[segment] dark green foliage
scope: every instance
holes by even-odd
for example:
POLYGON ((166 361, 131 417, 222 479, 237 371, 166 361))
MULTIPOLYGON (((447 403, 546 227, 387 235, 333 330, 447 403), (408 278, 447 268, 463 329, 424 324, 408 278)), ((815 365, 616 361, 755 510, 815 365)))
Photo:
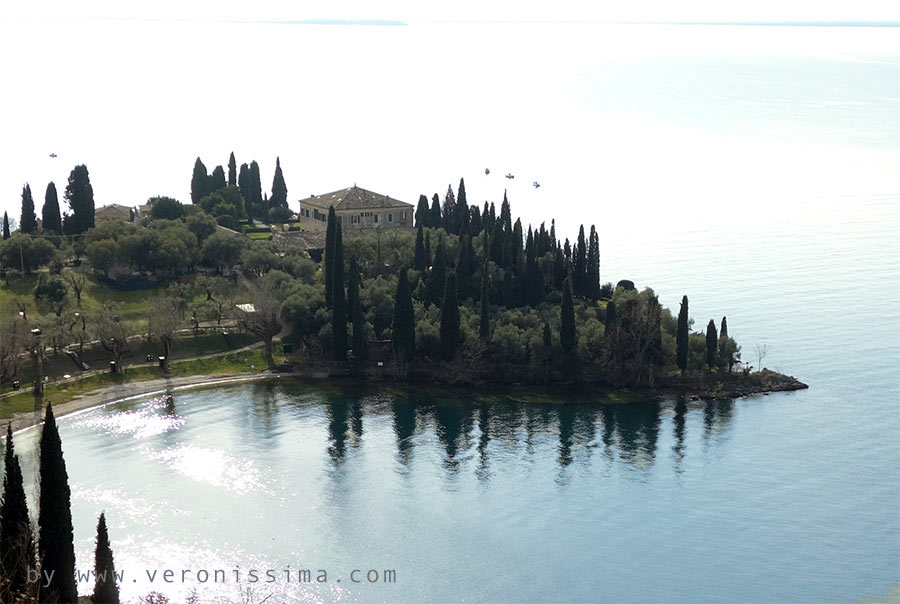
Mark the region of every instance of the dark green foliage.
POLYGON ((30 185, 26 183, 22 190, 22 194, 21 211, 19 225, 19 231, 26 234, 36 233, 37 229, 37 220, 30 185))
POLYGON ((358 360, 368 360, 368 347, 365 324, 365 319, 360 298, 360 279, 358 263, 355 255, 351 257, 349 264, 348 291, 348 312, 351 318, 353 328, 352 343, 352 347, 354 358, 358 360))
POLYGON ((209 187, 210 183, 210 178, 207 169, 199 157, 195 161, 191 182, 191 200, 194 204, 198 203, 207 195, 212 192, 209 187))
POLYGON ((60 276, 47 273, 41 273, 34 288, 33 295, 36 302, 39 308, 50 308, 59 318, 67 302, 69 293, 66 281, 60 276))
POLYGON ((35 566, 34 543, 30 523, 22 472, 18 458, 15 454, 11 425, 7 424, 4 470, 3 490, 0 494, 0 554, 0 575, 6 582, 0 581, 0 603, 17 602, 17 596, 22 595, 27 586, 27 571, 35 566))
POLYGON ((501 208, 500 221, 505 232, 511 233, 512 229, 511 211, 510 204, 508 200, 506 190, 504 190, 504 196, 501 208))
POLYGON ((572 277, 573 293, 579 296, 585 296, 585 287, 587 271, 587 247, 583 225, 581 225, 579 231, 576 247, 574 251, 573 273, 572 277))
POLYGON ((101 513, 98 521, 95 554, 94 570, 95 574, 95 583, 92 601, 93 604, 119 604, 119 590, 116 584, 115 569, 112 551, 110 545, 104 513, 101 513))
POLYGON ((23 234, 17 231, 0 246, 0 265, 7 269, 23 270, 26 275, 35 270, 50 263, 56 251, 55 246, 46 239, 23 234))
POLYGON ((332 311, 332 338, 334 359, 338 361, 346 360, 348 343, 347 330, 347 317, 344 284, 344 272, 342 230, 340 224, 336 224, 334 237, 333 252, 334 257, 332 268, 333 278, 332 311))
POLYGON ((4 212, 3 222, 3 226, 2 237, 4 241, 10 238, 10 229, 8 216, 7 212, 4 212))
POLYGON ((538 265, 536 257, 536 246, 531 228, 529 228, 526 245, 525 297, 529 305, 535 306, 543 300, 545 292, 545 287, 543 279, 543 275, 538 265))
POLYGON ((427 283, 427 305, 434 304, 440 307, 443 301, 446 276, 446 251, 442 239, 439 239, 435 253, 433 263, 427 283))
POLYGON ((615 301, 611 300, 607 304, 606 309, 605 324, 605 330, 607 334, 616 329, 617 319, 617 313, 615 301))
POLYGON ((570 357, 574 355, 577 338, 571 281, 567 278, 564 283, 561 310, 561 318, 560 341, 564 354, 570 357))
POLYGON ((437 228, 441 227, 442 223, 442 219, 440 201, 438 194, 434 193, 432 200, 432 204, 430 212, 430 218, 429 222, 426 226, 437 228))
POLYGON ((469 226, 470 216, 469 207, 467 203, 464 179, 461 178, 458 190, 455 212, 456 224, 456 233, 462 235, 469 232, 469 226))
POLYGON ((210 182, 207 190, 211 193, 219 190, 227 186, 225 174, 223 167, 221 165, 217 165, 214 169, 210 177, 210 182))
POLYGON ((416 271, 423 271, 426 267, 425 249, 424 242, 423 228, 420 222, 417 230, 413 266, 416 271))
POLYGON ((623 289, 627 291, 636 289, 633 281, 625 279, 619 280, 616 285, 616 288, 622 287, 623 289))
POLYGON ((251 197, 250 188, 250 170, 248 164, 244 163, 240 167, 238 178, 238 187, 244 203, 248 219, 248 221, 252 224, 254 214, 252 205, 250 202, 251 197))
POLYGON ((185 223, 187 227, 197 238, 198 244, 202 245, 207 238, 215 233, 216 229, 216 221, 210 216, 204 212, 201 212, 190 216, 186 219, 185 223))
POLYGON ((732 370, 733 366, 740 358, 740 348, 734 340, 728 336, 727 318, 723 316, 719 333, 718 343, 717 360, 722 368, 727 368, 729 374, 732 370))
POLYGON ((289 222, 293 215, 289 208, 284 206, 277 206, 269 209, 267 215, 270 224, 280 224, 289 222))
POLYGON ((482 268, 482 278, 480 304, 480 312, 479 335, 483 341, 490 341, 490 278, 488 268, 488 263, 486 260, 482 268))
POLYGON ((714 321, 710 319, 707 327, 706 340, 707 353, 706 358, 707 364, 710 369, 717 364, 717 358, 718 336, 716 327, 714 321))
POLYGON ((333 270, 334 260, 334 247, 336 223, 336 217, 334 207, 330 206, 328 213, 324 257, 325 289, 325 295, 326 307, 331 308, 332 306, 334 282, 334 274, 333 270))
POLYGON ((415 212, 415 222, 416 226, 420 227, 430 226, 430 212, 428 204, 428 198, 424 195, 420 195, 415 212))
POLYGON ((591 226, 586 265, 585 288, 585 296, 596 301, 600 295, 599 264, 600 260, 599 255, 599 237, 594 225, 591 226))
POLYGON ((456 278, 458 286, 457 292, 458 300, 463 301, 473 296, 471 289, 471 274, 470 263, 474 255, 472 248, 471 239, 468 235, 464 235, 459 250, 459 256, 456 269, 456 278))
POLYGON ((433 262, 433 258, 430 237, 430 232, 426 232, 425 235, 424 253, 425 263, 425 268, 431 267, 433 262))
POLYGON ((481 213, 476 204, 470 207, 470 224, 469 229, 470 235, 474 237, 481 233, 482 227, 481 213))
POLYGON ((228 179, 227 184, 230 186, 238 186, 236 175, 237 177, 235 156, 231 151, 228 164, 228 179))
POLYGON ((456 200, 451 186, 448 185, 447 193, 445 195, 442 220, 440 225, 446 232, 455 234, 457 233, 456 224, 456 200))
POLYGON ((505 268, 503 264, 503 256, 505 233, 503 230, 501 222, 494 222, 493 231, 491 236, 490 255, 490 259, 501 268, 505 268))
POLYGON ((689 332, 688 299, 686 295, 682 298, 678 319, 676 341, 676 351, 677 365, 681 370, 683 376, 686 372, 688 366, 689 332))
POLYGON ((248 205, 252 206, 252 212, 254 216, 265 218, 268 208, 264 205, 263 200, 259 164, 254 160, 250 163, 248 175, 248 196, 244 196, 248 205))
POLYGON ((94 219, 94 213, 95 209, 92 186, 90 182, 89 174, 85 165, 78 165, 71 171, 65 193, 65 198, 73 212, 64 223, 65 234, 80 234, 95 226, 94 219))
POLYGON ((42 229, 46 231, 51 231, 60 234, 62 233, 62 222, 57 192, 55 183, 51 182, 47 186, 44 204, 42 208, 42 229))
POLYGON ((280 164, 280 158, 277 157, 272 189, 272 195, 269 201, 270 208, 275 208, 279 207, 288 208, 287 192, 288 192, 280 164))
POLYGON ((151 217, 158 219, 166 219, 175 220, 182 217, 184 210, 182 204, 178 201, 169 197, 154 197, 147 201, 151 207, 151 217))
POLYGON ((460 343, 460 315, 457 294, 457 285, 455 273, 451 272, 447 277, 441 316, 440 331, 441 349, 442 357, 446 360, 452 359, 455 355, 460 343))
POLYGON ((411 292, 406 267, 400 269, 394 304, 394 312, 392 324, 392 336, 394 353, 402 361, 412 361, 415 357, 415 317, 412 302, 411 292))
POLYGON ((553 287, 557 290, 561 290, 564 281, 566 277, 566 266, 564 257, 561 248, 557 247, 554 254, 553 273, 553 287))
POLYGON ((53 575, 46 593, 51 594, 50 602, 54 596, 61 602, 73 603, 78 599, 74 577, 75 567, 75 559, 68 479, 61 443, 51 405, 48 404, 40 440, 40 484, 38 530, 40 537, 38 550, 43 573, 47 576, 53 575))

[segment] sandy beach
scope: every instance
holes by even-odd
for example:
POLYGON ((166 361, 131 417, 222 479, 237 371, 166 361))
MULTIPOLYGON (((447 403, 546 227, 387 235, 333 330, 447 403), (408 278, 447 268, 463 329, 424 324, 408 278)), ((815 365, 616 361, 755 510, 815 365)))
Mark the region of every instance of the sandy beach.
MULTIPOLYGON (((101 388, 54 407, 54 414, 56 418, 132 398, 144 397, 191 388, 213 385, 268 379, 276 376, 270 373, 245 373, 229 376, 195 375, 136 382, 101 388)), ((42 423, 44 410, 16 414, 11 418, 13 432, 22 431, 42 423)))

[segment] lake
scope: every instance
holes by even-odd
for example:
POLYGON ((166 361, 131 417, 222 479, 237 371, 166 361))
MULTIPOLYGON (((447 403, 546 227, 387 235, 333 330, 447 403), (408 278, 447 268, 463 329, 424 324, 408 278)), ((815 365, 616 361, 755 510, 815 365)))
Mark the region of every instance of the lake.
MULTIPOLYGON (((384 194, 398 181, 409 198, 465 176, 470 201, 500 198, 508 183, 513 213, 536 225, 557 215, 560 235, 574 238, 578 221, 599 225, 602 281, 629 279, 654 289, 671 310, 687 293, 696 329, 725 315, 746 361, 757 366, 756 344, 770 346, 762 365, 794 375, 811 386, 807 391, 724 401, 599 404, 588 395, 525 405, 498 394, 375 387, 366 390, 280 381, 177 393, 174 408, 140 399, 58 420, 70 479, 79 569, 90 567, 97 516, 105 509, 117 566, 126 572, 123 593, 132 598, 156 588, 181 600, 194 587, 205 598, 254 601, 424 602, 844 602, 886 593, 900 582, 900 313, 900 172, 897 28, 727 28, 625 29, 552 26, 545 58, 533 26, 470 27, 475 50, 499 40, 495 56, 466 50, 464 65, 474 69, 462 101, 439 88, 458 81, 453 48, 459 29, 437 26, 402 30, 314 29, 310 36, 363 36, 374 52, 358 64, 347 50, 312 70, 330 83, 373 66, 365 86, 379 85, 382 67, 417 43, 425 58, 410 60, 429 86, 421 91, 408 69, 387 70, 402 94, 353 113, 345 94, 336 105, 353 117, 317 120, 337 129, 397 136, 393 155, 340 144, 342 161, 297 150, 292 164, 314 175, 329 164, 334 188, 361 172, 384 194), (485 167, 523 171, 514 183, 475 179, 485 167), (439 117, 462 102, 465 110, 446 120, 432 116, 421 98, 433 94, 439 117), (407 112, 411 126, 394 131, 397 120, 376 118, 379 111, 407 112), (328 572, 323 585, 297 582, 300 569, 328 572), (197 571, 226 570, 226 582, 197 584, 197 571), (274 582, 248 583, 250 570, 274 570, 274 582), (409 153, 420 158, 399 176, 384 164, 406 165, 409 153), (549 83, 535 97, 528 93, 536 77, 549 83), (548 181, 540 190, 531 189, 529 173, 548 181), (508 168, 495 162, 488 150, 511 160, 508 168), (164 569, 174 570, 177 583, 162 582, 164 569)), ((196 148, 186 144, 178 165, 162 171, 185 190, 196 148)), ((35 430, 17 436, 26 476, 33 478, 35 430)), ((234 32, 224 27, 199 30, 215 48, 234 32)), ((319 113, 300 113, 285 126, 299 140, 303 124, 319 113)), ((226 160, 231 141, 214 140, 203 151, 226 160)), ((291 38, 278 36, 272 48, 299 53, 291 38)), ((268 138, 252 147, 276 154, 268 138)), ((327 94, 306 102, 325 107, 327 94)))

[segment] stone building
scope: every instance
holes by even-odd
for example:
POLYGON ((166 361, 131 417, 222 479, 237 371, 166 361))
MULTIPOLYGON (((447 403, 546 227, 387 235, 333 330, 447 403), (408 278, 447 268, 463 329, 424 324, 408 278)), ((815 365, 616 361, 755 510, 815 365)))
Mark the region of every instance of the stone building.
POLYGON ((322 195, 315 195, 300 201, 300 210, 299 219, 301 228, 305 231, 325 231, 327 227, 327 217, 330 206, 334 206, 337 219, 342 227, 344 237, 369 230, 380 229, 413 229, 414 205, 355 186, 322 195))

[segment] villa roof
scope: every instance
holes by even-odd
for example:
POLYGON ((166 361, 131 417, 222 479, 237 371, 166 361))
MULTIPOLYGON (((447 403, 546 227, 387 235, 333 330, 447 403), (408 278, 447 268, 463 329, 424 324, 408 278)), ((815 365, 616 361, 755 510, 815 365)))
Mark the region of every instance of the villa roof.
POLYGON ((301 207, 306 204, 326 208, 333 205, 336 211, 345 210, 379 209, 388 208, 412 208, 414 205, 404 202, 355 186, 321 195, 316 195, 300 201, 301 207))

